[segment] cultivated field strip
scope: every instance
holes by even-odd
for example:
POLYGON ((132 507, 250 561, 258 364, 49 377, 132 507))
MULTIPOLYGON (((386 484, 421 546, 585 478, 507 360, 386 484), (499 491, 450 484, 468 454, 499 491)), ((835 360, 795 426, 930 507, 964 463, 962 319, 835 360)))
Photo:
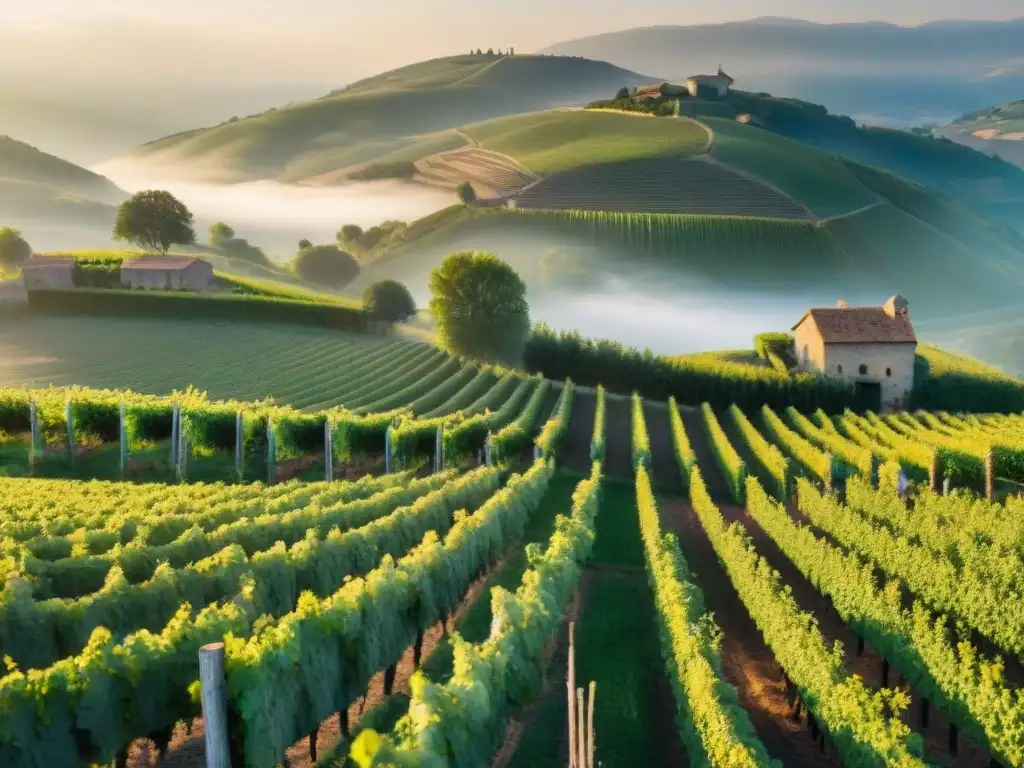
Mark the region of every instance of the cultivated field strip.
POLYGON ((795 200, 726 167, 697 158, 686 160, 659 158, 588 165, 551 175, 514 198, 518 207, 526 208, 604 211, 611 212, 742 216, 802 220, 813 220, 813 214, 795 200))

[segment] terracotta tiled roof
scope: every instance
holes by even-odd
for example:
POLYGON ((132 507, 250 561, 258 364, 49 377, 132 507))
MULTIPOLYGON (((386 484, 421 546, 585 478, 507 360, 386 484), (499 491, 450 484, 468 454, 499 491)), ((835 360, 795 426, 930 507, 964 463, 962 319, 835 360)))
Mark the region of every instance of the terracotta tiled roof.
POLYGON ((848 307, 844 308, 813 308, 794 326, 793 330, 800 326, 808 317, 812 318, 825 344, 860 343, 916 343, 917 340, 908 315, 889 316, 882 307, 848 307))
POLYGON ((151 269, 164 271, 169 270, 182 270, 201 260, 197 257, 190 257, 168 256, 164 257, 148 256, 145 256, 123 261, 122 268, 139 269, 151 269))

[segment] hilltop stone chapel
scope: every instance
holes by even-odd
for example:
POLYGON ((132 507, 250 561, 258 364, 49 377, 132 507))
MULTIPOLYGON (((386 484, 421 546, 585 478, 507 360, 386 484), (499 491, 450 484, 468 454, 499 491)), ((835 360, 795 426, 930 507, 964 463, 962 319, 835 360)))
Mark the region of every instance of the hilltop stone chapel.
POLYGON ((834 308, 811 308, 793 328, 799 368, 855 382, 860 402, 872 409, 898 409, 906 406, 913 388, 917 340, 910 321, 907 299, 895 294, 882 307, 851 307, 841 299, 834 308))

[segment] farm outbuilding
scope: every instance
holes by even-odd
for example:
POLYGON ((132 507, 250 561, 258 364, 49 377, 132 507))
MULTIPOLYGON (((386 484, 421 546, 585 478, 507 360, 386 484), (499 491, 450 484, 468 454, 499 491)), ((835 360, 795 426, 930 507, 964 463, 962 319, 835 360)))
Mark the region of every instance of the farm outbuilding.
POLYGON ((694 97, 713 98, 726 98, 735 81, 719 67, 717 75, 695 75, 688 78, 686 82, 690 95, 694 97))
POLYGON ((74 260, 70 258, 50 258, 34 256, 21 265, 23 280, 26 290, 47 289, 69 289, 74 287, 73 276, 74 260))
POLYGON ((27 303, 27 292, 22 278, 15 280, 0 280, 0 307, 23 305, 27 303))
POLYGON ((907 299, 895 294, 882 307, 850 307, 841 299, 835 307, 810 309, 793 328, 796 352, 801 368, 852 381, 856 384, 861 405, 873 410, 906 407, 913 388, 917 339, 910 321, 907 299))
POLYGON ((210 290, 213 277, 213 266, 203 259, 193 257, 165 256, 145 256, 123 261, 121 268, 121 283, 127 287, 157 290, 188 290, 203 291, 210 290))

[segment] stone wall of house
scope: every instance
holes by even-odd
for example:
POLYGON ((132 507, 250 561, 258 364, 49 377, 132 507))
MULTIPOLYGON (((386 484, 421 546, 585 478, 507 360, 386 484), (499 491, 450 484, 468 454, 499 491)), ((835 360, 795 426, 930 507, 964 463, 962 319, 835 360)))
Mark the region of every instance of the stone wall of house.
POLYGON ((836 344, 826 345, 824 351, 824 365, 818 368, 827 375, 855 381, 877 382, 881 384, 882 408, 900 408, 905 406, 914 384, 915 343, 875 343, 871 344, 836 344), (866 366, 866 373, 861 373, 861 366, 866 366))
POLYGON ((25 305, 28 301, 27 291, 21 279, 0 281, 0 307, 7 307, 25 305))
POLYGON ((182 286, 192 290, 203 291, 210 290, 213 277, 213 268, 211 264, 205 261, 201 260, 195 262, 187 267, 183 272, 183 281, 182 286))
POLYGON ((794 345, 799 367, 808 370, 824 371, 825 361, 825 349, 823 341, 813 321, 808 317, 794 330, 794 345))
POLYGON ((71 269, 59 265, 54 267, 44 266, 23 267, 23 279, 24 285, 28 290, 39 289, 69 289, 74 287, 73 278, 71 269))

